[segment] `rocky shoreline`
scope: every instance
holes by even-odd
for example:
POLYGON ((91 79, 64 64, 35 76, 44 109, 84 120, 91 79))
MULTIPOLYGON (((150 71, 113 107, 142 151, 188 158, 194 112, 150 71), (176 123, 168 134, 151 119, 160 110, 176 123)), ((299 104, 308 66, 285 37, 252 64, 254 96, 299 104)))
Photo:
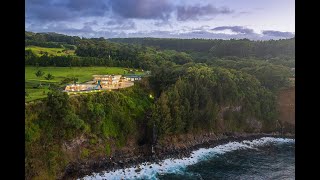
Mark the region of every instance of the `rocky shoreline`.
POLYGON ((158 163, 164 159, 173 158, 182 158, 190 156, 191 152, 201 148, 212 148, 219 145, 225 144, 229 142, 239 142, 245 140, 251 140, 258 139, 264 137, 272 137, 293 138, 296 136, 292 134, 281 135, 277 133, 268 134, 262 133, 248 134, 240 133, 242 134, 234 133, 225 133, 220 135, 210 134, 206 134, 197 136, 193 136, 191 141, 190 138, 188 138, 177 140, 180 142, 173 143, 176 142, 172 139, 167 139, 167 141, 162 142, 162 146, 158 145, 154 147, 154 153, 151 153, 151 146, 149 146, 150 150, 150 153, 141 153, 137 155, 128 157, 124 154, 117 155, 112 157, 112 159, 106 157, 104 158, 93 159, 83 162, 76 162, 69 164, 65 170, 63 177, 60 179, 72 179, 81 178, 87 175, 90 175, 95 172, 95 173, 105 171, 107 172, 130 167, 135 167, 137 172, 140 170, 138 165, 145 162, 158 163))

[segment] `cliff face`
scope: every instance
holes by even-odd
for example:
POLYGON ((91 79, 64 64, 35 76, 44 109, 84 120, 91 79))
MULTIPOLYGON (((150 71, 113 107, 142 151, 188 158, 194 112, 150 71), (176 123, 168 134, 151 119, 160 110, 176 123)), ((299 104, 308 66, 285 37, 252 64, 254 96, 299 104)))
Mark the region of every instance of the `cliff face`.
POLYGON ((280 91, 277 98, 279 114, 279 119, 280 123, 286 132, 294 132, 295 124, 295 88, 294 86, 287 89, 284 89, 280 91))
MULTIPOLYGON (((194 133, 175 135, 168 135, 159 140, 157 144, 152 147, 152 133, 147 124, 150 119, 150 110, 137 107, 145 102, 149 102, 146 92, 128 92, 114 93, 89 97, 80 97, 69 99, 71 112, 73 112, 92 128, 90 132, 75 134, 72 138, 54 139, 48 147, 42 145, 44 142, 48 144, 47 135, 55 132, 46 130, 43 128, 51 129, 55 127, 58 129, 64 129, 57 122, 65 121, 65 119, 61 119, 45 126, 44 121, 48 121, 45 104, 31 104, 26 107, 26 125, 29 139, 26 146, 27 154, 27 158, 26 169, 28 177, 25 179, 51 179, 47 177, 64 179, 82 176, 101 169, 120 168, 126 165, 152 160, 152 149, 154 149, 158 157, 164 158, 169 157, 173 154, 177 154, 188 155, 192 148, 204 143, 230 137, 254 133, 258 134, 264 132, 261 123, 257 118, 249 116, 243 119, 243 122, 237 123, 238 118, 237 114, 241 114, 243 107, 239 105, 231 105, 219 107, 216 124, 218 128, 213 131, 201 131, 194 133), (117 139, 126 129, 121 127, 134 120, 134 125, 127 127, 135 130, 123 139, 117 139), (95 125, 100 122, 108 124, 97 129, 95 125), (47 168, 44 163, 49 159, 52 165, 47 168), (102 131, 101 128, 111 126, 115 128, 107 128, 102 131), (124 121, 121 126, 117 123, 124 121), (145 101, 138 101, 144 97, 145 101), (100 117, 105 114, 104 120, 100 117), (43 157, 37 155, 43 153, 43 157), (239 124, 246 127, 239 127, 239 124), (141 112, 136 110, 141 108, 141 112), (126 121, 129 117, 131 121, 126 121), (104 133, 109 136, 104 137, 104 133), (122 114, 126 115, 121 118, 122 114), (106 117, 112 118, 111 120, 106 117)), ((287 132, 294 132, 294 124, 295 120, 294 111, 294 88, 281 91, 278 98, 278 106, 280 113, 280 123, 287 132)), ((66 129, 70 130, 69 125, 66 129)))
MULTIPOLYGON (((150 140, 152 135, 153 134, 146 131, 146 126, 141 126, 139 129, 139 133, 135 136, 130 136, 122 147, 117 147, 112 140, 108 142, 110 144, 111 150, 109 155, 102 153, 91 154, 85 158, 81 158, 81 153, 84 148, 89 149, 96 149, 103 148, 104 142, 98 143, 93 146, 89 143, 89 139, 83 140, 78 139, 73 141, 68 147, 72 147, 72 143, 74 148, 79 150, 73 151, 75 157, 65 169, 65 171, 61 172, 58 177, 62 179, 71 179, 84 176, 96 172, 127 167, 148 161, 156 161, 167 158, 182 158, 190 155, 191 151, 201 147, 207 147, 210 145, 216 145, 226 143, 233 138, 242 138, 246 139, 249 137, 253 138, 263 136, 261 129, 261 123, 253 117, 246 119, 248 129, 251 129, 250 133, 242 132, 231 132, 228 123, 224 117, 227 112, 240 112, 242 107, 237 105, 235 106, 228 106, 220 107, 220 111, 218 113, 218 118, 219 128, 217 132, 209 131, 201 131, 192 133, 173 135, 168 135, 157 140, 157 142, 153 147, 150 140), (152 152, 154 149, 154 155, 152 152)), ((71 151, 66 149, 66 153, 71 151)))

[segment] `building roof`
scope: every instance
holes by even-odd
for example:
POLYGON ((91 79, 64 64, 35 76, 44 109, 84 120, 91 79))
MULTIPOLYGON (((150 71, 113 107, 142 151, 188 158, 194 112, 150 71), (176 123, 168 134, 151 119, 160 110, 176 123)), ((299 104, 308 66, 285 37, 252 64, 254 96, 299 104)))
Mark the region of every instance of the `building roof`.
POLYGON ((135 78, 139 78, 140 77, 141 79, 141 75, 124 75, 124 77, 135 78))
POLYGON ((123 75, 91 75, 94 77, 119 77, 120 76, 121 77, 123 75))
POLYGON ((94 77, 109 77, 114 75, 91 75, 94 77))

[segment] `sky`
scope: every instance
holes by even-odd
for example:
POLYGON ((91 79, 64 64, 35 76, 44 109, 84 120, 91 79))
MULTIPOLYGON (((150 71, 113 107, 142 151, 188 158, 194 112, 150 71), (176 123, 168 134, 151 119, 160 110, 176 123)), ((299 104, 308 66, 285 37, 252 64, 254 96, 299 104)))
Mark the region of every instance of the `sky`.
POLYGON ((295 0, 174 0, 69 0, 26 0, 25 19, 25 25, 26 31, 39 32, 53 32, 82 37, 102 37, 106 38, 147 37, 170 38, 185 38, 226 39, 234 38, 237 39, 247 38, 253 40, 286 39, 294 37, 295 31, 295 0))

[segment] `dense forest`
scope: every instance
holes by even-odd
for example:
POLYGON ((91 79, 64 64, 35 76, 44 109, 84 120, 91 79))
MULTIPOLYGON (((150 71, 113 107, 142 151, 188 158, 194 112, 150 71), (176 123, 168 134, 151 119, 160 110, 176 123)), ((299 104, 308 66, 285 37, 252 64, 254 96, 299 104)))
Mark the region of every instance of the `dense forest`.
POLYGON ((158 140, 167 136, 180 134, 208 132, 220 133, 231 132, 272 132, 277 130, 278 122, 278 112, 276 106, 276 94, 279 90, 290 86, 289 78, 293 76, 294 60, 294 39, 271 41, 229 40, 210 40, 194 39, 190 40, 145 38, 137 39, 113 39, 95 38, 89 39, 52 33, 36 33, 26 32, 26 46, 57 47, 74 48, 76 55, 70 56, 37 55, 31 50, 25 50, 25 66, 54 66, 58 67, 107 66, 132 67, 151 70, 151 76, 143 79, 132 87, 118 91, 105 92, 70 97, 54 86, 48 94, 46 99, 36 103, 30 103, 26 105, 25 116, 26 159, 25 163, 27 179, 49 179, 58 177, 69 162, 80 160, 101 155, 110 155, 118 148, 125 146, 129 139, 134 139, 136 144, 152 143, 150 131, 156 126, 158 140), (81 138, 86 139, 88 143, 80 148, 77 156, 65 150, 65 143, 81 138), (140 131, 141 127, 145 127, 147 131, 140 131))
POLYGON ((151 84, 155 86, 162 91, 153 111, 153 121, 156 122, 160 135, 186 133, 194 132, 205 130, 217 132, 233 131, 244 132, 251 132, 255 131, 257 127, 251 127, 251 121, 258 121, 263 131, 269 131, 275 128, 276 123, 275 119, 276 115, 275 98, 273 94, 265 88, 261 86, 259 81, 249 74, 238 71, 217 67, 211 67, 204 65, 196 65, 188 64, 182 67, 173 67, 170 71, 170 82, 166 81, 167 74, 164 66, 154 73, 150 80, 151 84), (223 123, 219 117, 219 112, 224 108, 228 110, 224 112, 223 123))
POLYGON ((156 63, 160 60, 172 61, 178 64, 182 64, 192 62, 210 63, 218 59, 246 59, 248 58, 268 62, 272 64, 281 65, 293 68, 295 65, 295 44, 293 39, 262 41, 251 41, 246 39, 238 40, 211 40, 193 39, 189 40, 185 39, 167 39, 145 38, 112 39, 96 38, 89 39, 63 35, 54 33, 34 33, 26 32, 25 38, 26 42, 26 46, 30 45, 34 45, 46 47, 63 47, 71 49, 76 49, 76 57, 63 56, 59 58, 64 58, 64 63, 59 63, 62 61, 51 57, 39 57, 35 58, 32 52, 26 52, 26 65, 32 65, 41 64, 41 66, 123 66, 139 68, 146 68, 150 69, 152 64, 156 63), (156 43, 163 44, 160 49, 155 46, 156 43), (111 41, 123 41, 128 43, 115 43, 111 41), (199 49, 201 46, 206 48, 199 49), (147 42, 154 42, 154 44, 147 42))
POLYGON ((81 39, 80 37, 74 36, 69 36, 61 34, 55 33, 41 33, 25 32, 25 42, 26 46, 29 45, 37 45, 45 47, 49 46, 51 44, 52 46, 60 44, 76 45, 81 39))
POLYGON ((222 57, 228 56, 247 57, 253 56, 262 58, 279 57, 295 57, 295 38, 289 39, 278 40, 260 41, 252 41, 248 39, 243 39, 219 40, 197 39, 187 39, 147 38, 113 38, 109 41, 117 42, 134 44, 138 44, 147 46, 151 46, 155 47, 159 49, 167 49, 179 51, 190 52, 197 52, 208 53, 213 56, 222 57))

